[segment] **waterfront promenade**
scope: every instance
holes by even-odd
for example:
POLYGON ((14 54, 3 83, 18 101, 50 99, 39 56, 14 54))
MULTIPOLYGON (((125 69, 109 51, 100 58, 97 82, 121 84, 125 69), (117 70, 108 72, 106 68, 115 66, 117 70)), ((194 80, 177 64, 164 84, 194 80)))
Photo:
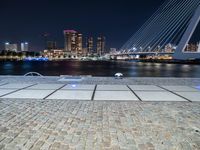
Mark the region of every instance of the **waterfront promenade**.
POLYGON ((10 149, 8 150, 23 149, 83 149, 104 149, 115 150, 119 149, 128 150, 170 150, 196 150, 200 149, 200 92, 199 87, 200 83, 200 79, 196 78, 131 78, 117 79, 110 77, 81 77, 30 77, 2 76, 0 78, 0 149, 10 149))

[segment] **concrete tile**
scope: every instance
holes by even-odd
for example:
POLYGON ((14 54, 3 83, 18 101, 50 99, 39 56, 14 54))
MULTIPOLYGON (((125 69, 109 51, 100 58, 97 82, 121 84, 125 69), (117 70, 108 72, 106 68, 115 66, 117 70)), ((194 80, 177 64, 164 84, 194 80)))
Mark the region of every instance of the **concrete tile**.
POLYGON ((130 91, 96 91, 95 93, 94 100, 117 100, 122 101, 124 100, 129 101, 134 100, 132 101, 136 101, 139 99, 130 91))
POLYGON ((49 99, 57 99, 72 100, 91 100, 93 92, 94 91, 86 91, 70 90, 61 90, 57 91, 48 97, 46 98, 49 99))
POLYGON ((83 77, 75 76, 65 76, 61 75, 61 78, 57 81, 60 81, 64 82, 62 81, 69 82, 79 82, 83 80, 84 78, 83 77))
POLYGON ((196 90, 200 91, 200 86, 193 86, 193 88, 198 89, 196 90))
POLYGON ((4 82, 0 83, 0 87, 1 86, 7 83, 2 83, 4 82))
POLYGON ((11 92, 15 91, 15 89, 0 89, 0 96, 7 94, 11 92))
POLYGON ((200 101, 200 92, 175 92, 178 94, 192 101, 200 101))
POLYGON ((171 91, 199 91, 197 89, 187 86, 162 86, 162 87, 171 91))
POLYGON ((129 91, 130 89, 125 85, 97 85, 97 89, 95 90, 102 91, 108 91, 106 90, 111 91, 129 91))
POLYGON ((49 90, 55 90, 60 88, 65 84, 39 84, 32 86, 26 89, 37 89, 35 90, 39 89, 38 90, 42 89, 49 90))
POLYGON ((96 85, 91 85, 83 84, 85 85, 77 84, 70 84, 65 86, 60 90, 94 90, 95 86, 96 85))
POLYGON ((16 84, 10 84, 12 83, 0 86, 0 89, 19 89, 27 87, 32 85, 34 84, 20 84, 22 83, 16 84))
POLYGON ((165 91, 165 90, 157 86, 153 85, 129 85, 130 88, 134 91, 165 91))
POLYGON ((1 97, 4 98, 20 98, 25 99, 23 98, 38 99, 42 99, 44 98, 54 91, 55 90, 21 90, 16 92, 15 92, 11 94, 1 97))
POLYGON ((139 96, 142 101, 188 101, 172 93, 165 91, 135 91, 135 93, 139 96))

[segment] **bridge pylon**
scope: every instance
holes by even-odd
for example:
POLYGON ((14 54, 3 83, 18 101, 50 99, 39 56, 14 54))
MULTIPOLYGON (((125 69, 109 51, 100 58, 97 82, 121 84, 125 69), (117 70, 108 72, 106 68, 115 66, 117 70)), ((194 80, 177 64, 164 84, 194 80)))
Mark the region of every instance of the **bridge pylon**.
POLYGON ((200 5, 199 5, 192 18, 191 19, 190 23, 187 28, 181 39, 173 56, 174 59, 178 59, 182 60, 189 59, 193 59, 191 58, 197 59, 199 58, 200 60, 200 53, 199 51, 195 52, 185 52, 185 49, 195 30, 200 20, 200 5))

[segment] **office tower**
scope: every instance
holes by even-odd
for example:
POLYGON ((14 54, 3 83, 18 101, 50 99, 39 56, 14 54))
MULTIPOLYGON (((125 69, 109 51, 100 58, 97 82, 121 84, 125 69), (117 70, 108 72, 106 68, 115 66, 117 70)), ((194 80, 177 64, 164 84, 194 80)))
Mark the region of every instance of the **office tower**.
POLYGON ((21 44, 21 51, 28 51, 29 46, 28 43, 29 42, 24 42, 22 43, 21 44))
POLYGON ((100 56, 104 54, 105 52, 105 37, 103 36, 101 36, 97 38, 97 54, 100 56))
POLYGON ((83 46, 82 48, 82 34, 78 33, 76 37, 76 45, 77 53, 79 56, 82 55, 83 51, 82 53, 83 46))
POLYGON ((46 46, 47 50, 52 50, 57 49, 57 45, 56 41, 47 41, 47 45, 46 46))
POLYGON ((10 51, 17 52, 18 49, 17 44, 11 44, 7 42, 6 44, 5 42, 5 49, 6 51, 10 51))
POLYGON ((88 37, 86 40, 86 45, 88 54, 93 54, 94 52, 93 45, 94 47, 93 42, 93 37, 88 37))
POLYGON ((64 50, 67 52, 74 53, 76 53, 76 40, 77 32, 73 30, 64 30, 64 34, 65 46, 64 50))

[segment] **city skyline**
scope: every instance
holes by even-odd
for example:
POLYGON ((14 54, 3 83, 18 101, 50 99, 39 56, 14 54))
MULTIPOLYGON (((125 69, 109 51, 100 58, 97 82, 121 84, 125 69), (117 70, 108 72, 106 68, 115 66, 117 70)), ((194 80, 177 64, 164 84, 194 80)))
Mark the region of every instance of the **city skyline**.
MULTIPOLYGON (((100 40, 100 50, 103 46, 103 48, 105 52, 105 36, 101 34, 100 34, 96 37, 92 35, 90 36, 84 36, 81 32, 73 30, 73 29, 66 29, 63 31, 64 35, 64 40, 62 46, 58 45, 60 46, 57 45, 58 41, 57 41, 51 37, 50 37, 48 33, 45 33, 42 35, 44 39, 43 48, 43 49, 37 51, 49 50, 54 49, 62 49, 65 51, 75 51, 77 47, 78 52, 83 50, 81 49, 88 48, 88 39, 91 39, 92 37, 92 49, 93 51, 97 51, 99 42, 99 39, 103 38, 103 45, 102 44, 101 42, 102 40, 100 40), (68 38, 69 34, 71 36, 68 38), (72 48, 70 47, 72 46, 72 48), (71 44, 72 42, 72 45, 71 44), (73 47, 74 46, 76 47, 73 47)), ((5 42, 0 44, 0 46, 1 48, 3 44, 3 48, 0 49, 1 50, 9 50, 5 48, 8 45, 14 45, 17 47, 23 47, 23 48, 20 49, 16 48, 15 52, 16 51, 25 51, 21 49, 24 49, 24 46, 26 47, 25 49, 27 49, 27 45, 28 45, 32 42, 27 42, 17 41, 19 42, 14 41, 10 42, 11 41, 7 41, 5 42)), ((35 51, 33 50, 32 50, 30 51, 35 51)))
MULTIPOLYGON (((135 0, 137 1, 126 0, 122 2, 112 0, 108 1, 102 0, 101 2, 97 2, 89 0, 83 1, 85 2, 79 0, 75 2, 62 0, 58 2, 53 0, 51 1, 46 0, 38 1, 34 1, 30 0, 28 4, 25 0, 15 1, 10 1, 2 0, 0 3, 0 16, 1 20, 0 29, 0 50, 4 47, 3 43, 7 42, 16 43, 16 42, 27 41, 30 43, 30 50, 43 50, 45 47, 43 34, 48 33, 50 37, 56 41, 58 47, 63 47, 64 40, 61 32, 65 29, 73 29, 81 32, 85 36, 91 36, 98 37, 99 33, 107 37, 107 46, 119 48, 130 38, 133 33, 137 31, 140 27, 159 7, 165 0, 157 0, 153 1, 143 0, 135 0), (65 7, 67 6, 74 6, 72 7, 65 7), (37 11, 34 9, 37 8, 37 11)), ((197 42, 199 40, 200 28, 199 24, 193 38, 193 42, 197 42)))
MULTIPOLYGON (((137 31, 142 24, 153 14, 164 1, 165 0, 157 0, 153 1, 143 0, 135 0, 137 1, 126 0, 122 2, 110 1, 106 1, 104 0, 100 2, 90 1, 91 0, 71 2, 62 0, 58 2, 56 1, 49 1, 45 0, 39 1, 29 1, 28 4, 26 0, 14 1, 8 1, 2 0, 0 3, 0 16, 1 20, 0 29, 0 42, 3 43, 7 41, 14 42, 24 41, 28 41, 32 50, 36 49, 40 50, 44 48, 44 40, 42 36, 45 33, 49 33, 52 38, 59 42, 56 44, 60 47, 62 47, 64 42, 62 32, 65 29, 74 29, 80 31, 83 35, 88 36, 93 35, 96 37, 100 34, 105 35, 109 39, 107 43, 108 47, 115 47, 120 48, 130 37, 133 33, 137 31)), ((2 43, 1 46, 2 49, 2 43)))

